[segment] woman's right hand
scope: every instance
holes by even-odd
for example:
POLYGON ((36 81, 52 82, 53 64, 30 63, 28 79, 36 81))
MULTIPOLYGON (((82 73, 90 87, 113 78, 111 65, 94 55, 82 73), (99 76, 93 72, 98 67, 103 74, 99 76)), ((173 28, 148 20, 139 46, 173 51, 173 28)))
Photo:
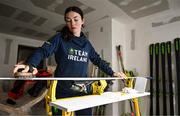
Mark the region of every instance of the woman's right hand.
MULTIPOLYGON (((21 72, 25 73, 29 72, 30 68, 30 66, 28 65, 18 63, 18 65, 17 63, 14 67, 13 74, 17 73, 19 69, 23 69, 22 70, 21 72)), ((32 74, 34 75, 38 72, 37 68, 32 67, 32 74)))

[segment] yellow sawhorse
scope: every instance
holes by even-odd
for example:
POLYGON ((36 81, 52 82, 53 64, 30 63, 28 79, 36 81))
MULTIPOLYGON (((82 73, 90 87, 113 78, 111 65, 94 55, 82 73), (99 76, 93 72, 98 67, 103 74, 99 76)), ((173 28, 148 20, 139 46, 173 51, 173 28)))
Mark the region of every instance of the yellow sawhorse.
MULTIPOLYGON (((49 105, 51 101, 52 102, 58 100, 57 98, 56 100, 56 92, 57 80, 50 80, 46 83, 49 83, 47 85, 49 89, 48 90, 46 97, 45 95, 46 103, 46 111, 48 116, 52 116, 52 107, 49 105)), ((74 112, 67 112, 63 110, 62 111, 62 116, 74 116, 74 112)))
MULTIPOLYGON (((49 81, 48 82, 48 88, 49 88, 46 97, 45 95, 46 103, 46 111, 48 116, 52 116, 52 107, 50 106, 50 102, 53 102, 59 99, 56 99, 56 92, 57 80, 51 80, 49 81)), ((140 116, 140 111, 139 107, 138 100, 137 98, 133 98, 132 100, 133 102, 136 116, 140 116)), ((62 116, 74 116, 74 112, 67 112, 63 110, 62 111, 62 116)), ((127 87, 132 87, 133 83, 133 80, 128 80, 128 79, 124 82, 126 82, 126 87, 129 86, 127 87)))
MULTIPOLYGON (((59 100, 57 99, 56 98, 56 92, 57 80, 52 80, 50 81, 47 82, 48 89, 49 87, 47 95, 45 96, 46 102, 46 111, 49 116, 52 116, 52 107, 49 105, 51 101, 52 102, 59 100)), ((99 95, 103 93, 105 88, 106 88, 107 84, 106 80, 101 80, 93 82, 91 86, 92 86, 93 91, 92 94, 97 95, 99 95)), ((63 110, 62 111, 62 116, 74 116, 74 112, 67 112, 63 110)))
MULTIPOLYGON (((135 112, 135 116, 141 116, 140 109, 138 101, 138 98, 133 98, 132 100, 135 112)), ((133 78, 131 79, 126 79, 125 82, 125 87, 132 88, 134 88, 134 79, 133 78)), ((128 77, 134 77, 134 75, 132 71, 127 72, 129 71, 125 71, 125 75, 128 77)))

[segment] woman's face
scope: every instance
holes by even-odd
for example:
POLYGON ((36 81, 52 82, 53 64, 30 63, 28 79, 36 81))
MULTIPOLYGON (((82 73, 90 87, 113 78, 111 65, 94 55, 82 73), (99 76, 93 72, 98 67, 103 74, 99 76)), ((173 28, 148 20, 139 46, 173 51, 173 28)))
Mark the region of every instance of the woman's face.
POLYGON ((84 19, 82 19, 81 15, 75 12, 71 11, 68 13, 67 13, 65 18, 66 22, 67 25, 69 29, 74 35, 79 37, 81 32, 82 24, 84 24, 84 19))

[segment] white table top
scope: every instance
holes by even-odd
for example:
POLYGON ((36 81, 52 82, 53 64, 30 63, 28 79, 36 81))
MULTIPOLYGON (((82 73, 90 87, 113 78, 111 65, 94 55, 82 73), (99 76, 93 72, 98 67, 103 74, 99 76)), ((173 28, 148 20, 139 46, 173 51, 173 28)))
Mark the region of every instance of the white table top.
POLYGON ((121 92, 106 92, 101 95, 92 95, 77 97, 68 98, 60 99, 54 102, 52 102, 51 101, 50 106, 54 106, 60 109, 68 112, 75 111, 88 108, 97 106, 102 105, 108 104, 112 103, 129 99, 146 96, 151 94, 149 92, 133 93, 127 93, 125 94, 121 92))

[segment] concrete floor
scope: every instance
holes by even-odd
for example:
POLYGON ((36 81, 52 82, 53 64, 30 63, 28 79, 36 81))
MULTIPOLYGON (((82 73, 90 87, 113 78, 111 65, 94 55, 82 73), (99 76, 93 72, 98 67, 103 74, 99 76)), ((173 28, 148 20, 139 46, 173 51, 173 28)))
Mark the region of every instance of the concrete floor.
MULTIPOLYGON (((29 112, 29 116, 34 116, 32 115, 41 116, 46 116, 45 103, 44 99, 43 101, 40 102, 32 107, 29 112)), ((0 110, 0 115, 4 116, 8 116, 9 114, 5 112, 1 111, 0 110)))
MULTIPOLYGON (((0 103, 5 104, 7 104, 6 101, 8 97, 7 93, 12 87, 13 82, 5 81, 1 82, 3 81, 0 81, 0 103)), ((39 115, 43 116, 41 115, 46 115, 45 104, 45 100, 42 100, 42 101, 34 105, 29 111, 29 115, 39 115)), ((17 100, 16 103, 17 104, 12 106, 14 107, 17 107, 23 105, 21 104, 25 104, 23 102, 29 101, 32 97, 28 95, 26 90, 24 93, 24 97, 21 98, 21 100, 17 100)), ((0 115, 4 116, 5 115, 9 115, 9 114, 3 111, 2 112, 0 107, 0 115)))
POLYGON ((40 116, 45 115, 46 115, 45 104, 45 100, 44 100, 40 102, 33 107, 32 107, 30 112, 28 113, 31 115, 42 115, 40 116))

